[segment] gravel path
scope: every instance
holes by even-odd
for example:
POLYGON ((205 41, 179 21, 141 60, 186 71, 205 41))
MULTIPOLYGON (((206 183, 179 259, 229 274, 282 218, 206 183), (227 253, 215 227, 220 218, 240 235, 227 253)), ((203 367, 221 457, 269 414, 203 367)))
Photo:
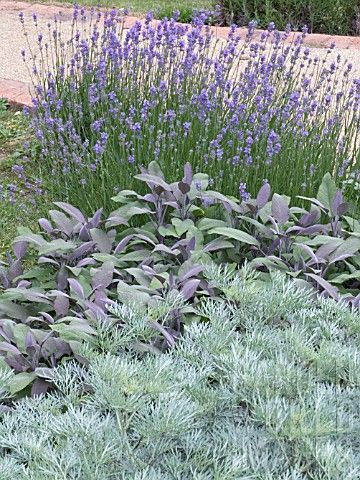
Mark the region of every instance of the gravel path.
MULTIPOLYGON (((36 49, 36 41, 37 35, 30 15, 35 11, 38 15, 38 27, 40 32, 46 32, 48 23, 59 9, 57 6, 34 5, 21 2, 0 0, 0 78, 15 80, 26 82, 30 82, 30 74, 26 64, 22 61, 20 52, 24 48, 28 51, 27 40, 24 36, 19 19, 19 12, 24 10, 26 22, 29 31, 28 40, 32 48, 36 49)), ((343 59, 347 58, 352 62, 354 67, 352 74, 354 78, 360 78, 360 41, 359 43, 359 49, 353 48, 349 49, 337 48, 332 52, 331 57, 335 58, 339 53, 343 59)), ((71 28, 71 10, 63 10, 62 30, 64 33, 64 37, 70 36, 71 28)), ((325 57, 327 49, 322 48, 310 47, 313 53, 321 57, 325 57)))

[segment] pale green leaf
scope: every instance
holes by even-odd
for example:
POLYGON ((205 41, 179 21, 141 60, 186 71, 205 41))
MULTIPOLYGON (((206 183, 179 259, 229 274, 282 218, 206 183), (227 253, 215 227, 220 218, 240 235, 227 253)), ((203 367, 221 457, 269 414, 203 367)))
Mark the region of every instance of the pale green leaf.
POLYGON ((224 227, 222 228, 216 228, 210 231, 209 234, 213 234, 222 236, 236 240, 242 243, 258 246, 260 245, 256 238, 243 231, 228 227, 224 227))

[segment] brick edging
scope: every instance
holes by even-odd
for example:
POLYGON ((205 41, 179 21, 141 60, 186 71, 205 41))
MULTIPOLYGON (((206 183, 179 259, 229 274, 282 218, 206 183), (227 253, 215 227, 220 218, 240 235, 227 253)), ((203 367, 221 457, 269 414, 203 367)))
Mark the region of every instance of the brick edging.
MULTIPOLYGON (((72 18, 72 7, 68 7, 59 5, 49 5, 10 0, 0 0, 0 16, 2 11, 8 11, 16 13, 21 12, 31 15, 35 11, 39 17, 51 19, 61 11, 65 18, 72 18)), ((17 108, 31 105, 30 85, 24 82, 13 80, 0 78, 0 98, 6 98, 11 105, 17 108)), ((317 34, 308 34, 304 40, 304 45, 313 48, 329 48, 334 42, 336 47, 342 49, 358 49, 360 54, 360 37, 341 36, 317 34)), ((210 27, 216 37, 222 39, 227 38, 229 31, 229 27, 210 27)), ((136 21, 141 20, 138 17, 128 16, 125 22, 125 28, 130 28, 136 21)), ((236 31, 244 38, 248 29, 240 28, 236 31)), ((262 31, 257 29, 255 36, 256 39, 261 35, 262 31)))
MULTIPOLYGON (((16 13, 21 11, 27 14, 31 14, 35 12, 43 18, 51 19, 61 11, 65 18, 71 18, 73 9, 71 6, 64 6, 61 4, 54 4, 50 5, 28 1, 0 0, 0 11, 12 11, 16 13)), ((338 48, 345 49, 360 49, 360 36, 347 36, 320 34, 313 33, 306 36, 304 43, 303 45, 320 48, 327 48, 334 42, 338 48)), ((211 27, 215 34, 219 38, 226 38, 229 31, 229 27, 211 27)), ((127 17, 126 26, 129 27, 135 23, 140 18, 132 16, 127 17)), ((246 33, 246 28, 238 28, 240 34, 246 33)), ((261 30, 258 30, 260 35, 261 30)))
POLYGON ((25 82, 8 79, 0 78, 0 98, 4 98, 7 100, 11 107, 18 108, 22 108, 25 106, 31 106, 30 84, 25 82))

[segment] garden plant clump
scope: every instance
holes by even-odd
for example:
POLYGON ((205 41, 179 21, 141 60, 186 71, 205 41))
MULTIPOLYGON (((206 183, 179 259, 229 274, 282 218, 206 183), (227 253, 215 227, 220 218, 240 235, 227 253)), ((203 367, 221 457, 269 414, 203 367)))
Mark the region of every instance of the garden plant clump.
MULTIPOLYGON (((173 19, 153 23, 150 13, 145 20, 125 31, 121 12, 86 12, 76 7, 74 11, 73 37, 67 42, 61 38, 61 21, 49 26, 49 32, 38 32, 38 53, 32 56, 34 63, 32 72, 37 94, 34 104, 32 125, 41 147, 40 165, 51 180, 46 186, 53 191, 54 198, 66 200, 90 212, 102 206, 108 211, 113 189, 127 185, 132 189, 131 179, 139 165, 147 165, 152 159, 159 163, 167 178, 175 180, 187 160, 195 170, 209 174, 215 188, 229 194, 255 195, 264 180, 268 180, 276 192, 288 194, 294 198, 298 195, 312 196, 326 172, 330 172, 352 201, 358 199, 358 190, 351 187, 358 182, 360 156, 359 135, 359 100, 360 82, 351 78, 352 66, 328 49, 334 61, 321 60, 301 45, 305 34, 300 34, 291 44, 286 41, 291 33, 279 33, 272 23, 258 40, 255 35, 255 25, 251 24, 246 38, 239 39, 235 27, 231 28, 227 41, 215 41, 209 28, 204 25, 206 13, 196 15, 191 26, 180 25, 173 19)), ((29 60, 28 53, 24 52, 24 62, 29 60)))
POLYGON ((335 35, 360 35, 360 5, 358 0, 245 0, 220 0, 213 3, 219 6, 220 10, 220 17, 224 23, 228 24, 235 23, 242 25, 247 25, 249 21, 256 20, 261 28, 266 28, 269 22, 276 22, 279 29, 285 29, 288 23, 297 30, 305 25, 308 26, 311 32, 335 35))
MULTIPOLYGON (((265 478, 270 480, 355 479, 359 471, 358 430, 359 370, 358 337, 359 314, 330 299, 313 300, 278 273, 267 283, 259 282, 248 268, 236 273, 212 266, 207 273, 209 281, 221 294, 221 298, 205 300, 196 310, 202 320, 191 323, 173 348, 162 354, 142 349, 140 340, 153 335, 154 312, 139 305, 114 305, 110 310, 121 326, 116 327, 115 320, 103 318, 95 328, 92 342, 85 342, 81 352, 85 363, 65 362, 54 370, 38 369, 41 376, 52 383, 56 390, 44 397, 25 399, 0 412, 0 472, 3 480, 32 478, 37 480, 71 478, 167 480, 265 478)), ((9 402, 13 373, 2 369, 0 373, 0 395, 5 403, 9 402)))

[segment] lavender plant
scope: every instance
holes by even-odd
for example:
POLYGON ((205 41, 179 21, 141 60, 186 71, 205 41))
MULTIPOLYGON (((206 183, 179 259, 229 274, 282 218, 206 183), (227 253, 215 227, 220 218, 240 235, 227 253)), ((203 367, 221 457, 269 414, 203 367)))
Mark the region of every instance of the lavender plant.
POLYGON ((75 6, 71 39, 62 38, 61 19, 48 26, 48 33, 40 33, 36 16, 34 22, 38 37, 38 52, 23 53, 24 62, 33 63, 32 72, 35 91, 32 125, 41 147, 40 164, 50 180, 46 186, 53 191, 54 198, 64 199, 90 211, 102 206, 108 209, 114 188, 132 186, 132 174, 137 167, 156 160, 168 179, 174 180, 188 160, 196 171, 206 172, 217 189, 230 194, 254 194, 266 178, 278 193, 311 196, 326 172, 330 172, 356 196, 348 182, 351 174, 357 178, 359 173, 359 97, 360 81, 351 79, 352 66, 339 56, 332 62, 318 58, 302 45, 304 33, 289 44, 289 32, 279 33, 272 23, 259 40, 255 35, 255 24, 251 24, 246 37, 240 39, 233 25, 226 41, 214 39, 210 29, 204 25, 206 13, 197 14, 190 26, 180 25, 173 19, 153 23, 151 14, 128 30, 124 30, 124 18, 118 10, 103 14, 94 10, 88 12, 75 6))

